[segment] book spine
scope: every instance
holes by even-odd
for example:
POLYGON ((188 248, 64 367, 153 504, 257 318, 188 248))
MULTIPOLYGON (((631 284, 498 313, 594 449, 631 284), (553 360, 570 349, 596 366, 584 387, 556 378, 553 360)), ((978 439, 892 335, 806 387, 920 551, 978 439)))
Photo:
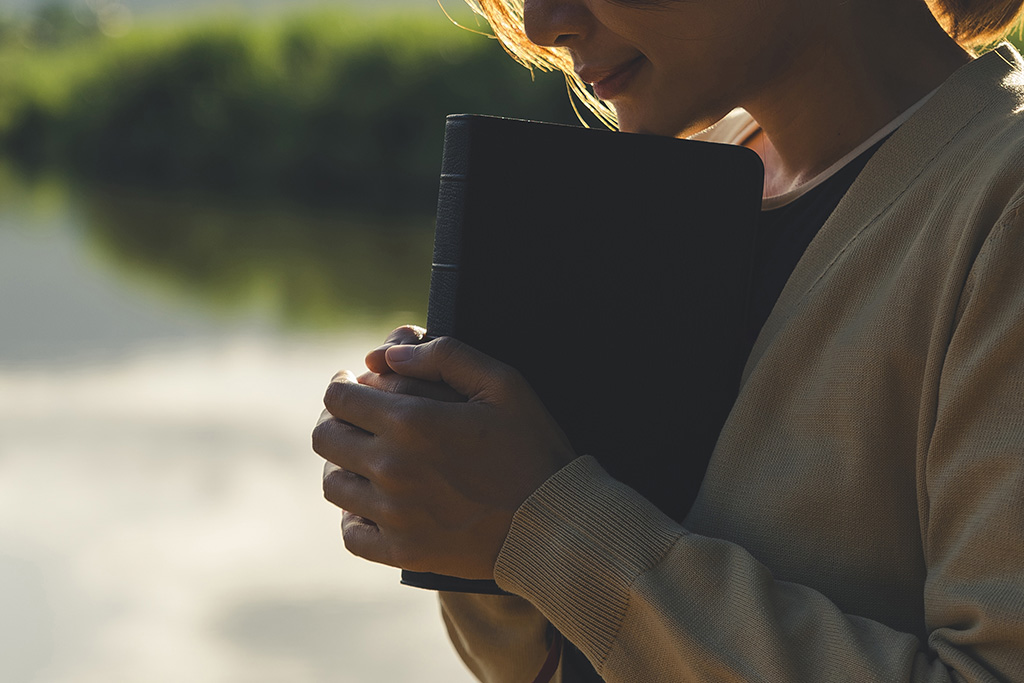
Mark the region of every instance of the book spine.
MULTIPOLYGON (((427 333, 429 337, 457 336, 456 326, 461 256, 463 252, 464 224, 466 218, 471 122, 467 117, 450 116, 446 123, 439 189, 427 317, 427 333)), ((463 579, 434 574, 403 570, 401 584, 431 590, 485 594, 508 595, 492 581, 463 579)))
POLYGON ((449 117, 445 127, 444 147, 439 186, 433 254, 427 316, 427 333, 432 337, 456 335, 455 325, 459 291, 459 268, 462 252, 468 173, 469 136, 468 123, 459 117, 449 117))

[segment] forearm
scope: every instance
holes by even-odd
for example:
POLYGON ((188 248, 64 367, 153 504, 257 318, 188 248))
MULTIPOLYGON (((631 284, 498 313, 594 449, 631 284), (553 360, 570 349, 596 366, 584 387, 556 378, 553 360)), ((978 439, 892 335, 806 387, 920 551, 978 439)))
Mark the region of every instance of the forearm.
POLYGON ((484 683, 530 683, 541 669, 547 655, 550 637, 549 621, 532 605, 521 597, 465 594, 461 593, 440 593, 442 613, 450 637, 460 656, 473 673, 484 683))

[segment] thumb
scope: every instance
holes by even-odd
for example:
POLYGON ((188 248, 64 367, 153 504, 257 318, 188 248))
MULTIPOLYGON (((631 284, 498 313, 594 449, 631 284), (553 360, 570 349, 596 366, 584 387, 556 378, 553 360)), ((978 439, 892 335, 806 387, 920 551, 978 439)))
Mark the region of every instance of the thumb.
POLYGON ((441 381, 471 400, 487 393, 506 376, 513 371, 510 367, 451 337, 440 337, 427 343, 416 345, 396 345, 386 349, 386 362, 394 372, 401 375, 434 382, 441 381))

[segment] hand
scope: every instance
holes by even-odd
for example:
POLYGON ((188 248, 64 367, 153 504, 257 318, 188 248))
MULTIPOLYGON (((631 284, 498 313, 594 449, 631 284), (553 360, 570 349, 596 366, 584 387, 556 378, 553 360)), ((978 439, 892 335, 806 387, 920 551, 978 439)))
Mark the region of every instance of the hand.
POLYGON ((467 578, 493 578, 493 568, 516 510, 545 480, 575 457, 567 440, 522 376, 511 368, 447 337, 418 345, 401 344, 384 349, 386 367, 397 375, 427 382, 442 382, 467 399, 463 404, 393 393, 361 383, 345 370, 335 377, 325 395, 326 410, 313 434, 314 450, 338 468, 325 473, 324 488, 326 498, 346 511, 341 525, 347 549, 369 560, 417 571, 426 571, 467 578))
POLYGON ((466 398, 442 382, 428 381, 394 373, 386 361, 386 350, 392 346, 408 344, 419 344, 429 340, 426 336, 426 330, 420 327, 408 325, 394 329, 381 345, 366 355, 365 364, 370 371, 358 377, 358 381, 363 384, 394 393, 399 393, 452 402, 465 402, 466 398))

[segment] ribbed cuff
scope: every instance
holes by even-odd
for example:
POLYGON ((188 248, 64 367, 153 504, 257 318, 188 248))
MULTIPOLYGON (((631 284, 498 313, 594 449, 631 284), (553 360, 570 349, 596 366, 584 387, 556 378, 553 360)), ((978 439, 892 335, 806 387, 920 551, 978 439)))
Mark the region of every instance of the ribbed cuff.
POLYGON ((494 577, 501 588, 530 600, 569 640, 595 660, 603 663, 615 639, 628 606, 629 588, 638 575, 654 566, 684 533, 683 529, 631 488, 611 478, 591 456, 577 458, 553 476, 519 508, 496 564, 494 577))

